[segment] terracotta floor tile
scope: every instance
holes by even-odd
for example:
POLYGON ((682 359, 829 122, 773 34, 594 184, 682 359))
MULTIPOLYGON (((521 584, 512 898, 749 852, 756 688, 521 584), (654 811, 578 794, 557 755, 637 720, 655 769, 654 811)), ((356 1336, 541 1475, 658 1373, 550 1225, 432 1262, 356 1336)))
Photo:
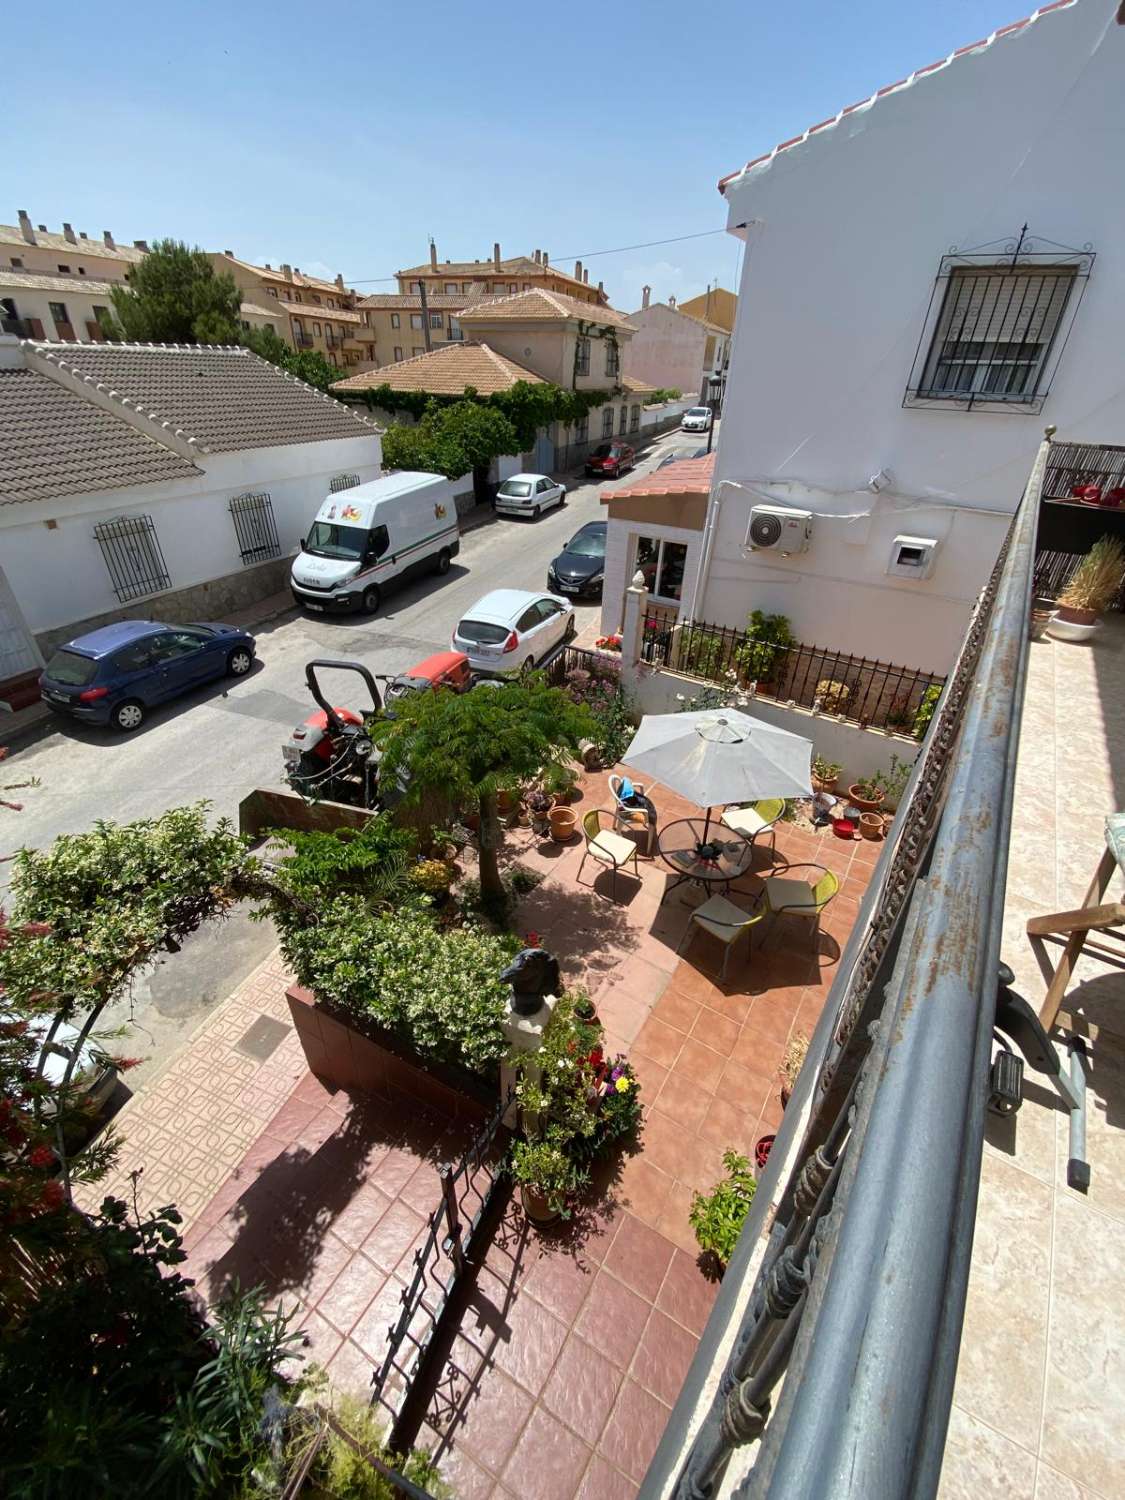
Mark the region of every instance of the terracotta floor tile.
POLYGON ((567 1340, 544 1390, 542 1400, 544 1406, 565 1422, 589 1444, 597 1443, 613 1405, 623 1377, 621 1369, 603 1352, 605 1340, 615 1337, 613 1329, 602 1329, 597 1347, 572 1334, 567 1340))
POLYGON ((668 988, 654 1006, 652 1014, 659 1020, 686 1034, 690 1033, 693 1025, 701 1009, 701 1003, 684 996, 674 989, 668 988))
POLYGON ((505 1470, 505 1481, 518 1500, 572 1500, 591 1455, 590 1448, 545 1410, 538 1408, 532 1414, 505 1470))
POLYGON ((666 1079, 656 1097, 655 1108, 662 1113, 667 1115, 683 1129, 695 1133, 707 1113, 712 1097, 707 1091, 673 1071, 666 1079))
POLYGON ((657 1300, 657 1308, 698 1337, 702 1333, 718 1290, 718 1284, 707 1280, 699 1268, 694 1257, 682 1250, 676 1250, 657 1300))
POLYGON ((686 1040, 684 1033, 651 1016, 644 1024, 637 1036, 634 1046, 636 1051, 644 1054, 663 1066, 670 1068, 675 1065, 686 1040))
POLYGON ((697 1337, 656 1309, 652 1316, 639 1346, 632 1368, 632 1378, 670 1407, 678 1397, 698 1343, 697 1337))
POLYGON ((729 1148, 748 1155, 753 1146, 755 1126, 758 1115, 742 1107, 721 1094, 714 1098, 708 1111, 698 1130, 700 1137, 725 1149, 729 1148))
POLYGON ((741 1027, 739 1022, 724 1016, 719 1012, 710 1008, 702 1007, 692 1027, 692 1036, 717 1052, 725 1056, 729 1056, 738 1038, 741 1027))
POLYGON ((588 1466, 575 1500, 633 1500, 638 1492, 637 1487, 618 1470, 599 1454, 595 1454, 588 1466))
POLYGON ((654 1225, 662 1212, 672 1185, 673 1178, 645 1159, 643 1154, 627 1159, 623 1167, 618 1192, 622 1205, 645 1222, 654 1225))
POLYGON ((317 1302, 317 1310, 343 1334, 350 1334, 351 1330, 386 1280, 385 1273, 362 1255, 354 1254, 317 1302))
POLYGON ((673 1069, 679 1077, 685 1078, 711 1093, 716 1091, 727 1058, 692 1036, 685 1041, 673 1069))
POLYGON ((574 1254, 544 1255, 533 1264, 524 1286, 525 1294, 534 1298, 568 1325, 572 1324, 592 1284, 597 1265, 585 1258, 579 1246, 574 1254))
POLYGON ((698 1253, 698 1245, 690 1222, 689 1215, 695 1192, 694 1188, 686 1182, 677 1181, 673 1185, 667 1201, 656 1226, 658 1232, 678 1248, 694 1256, 698 1253))
POLYGON ((764 1039, 780 1043, 783 1049, 788 1040, 800 1002, 799 992, 795 1000, 785 999, 769 994, 758 996, 755 1000, 746 1024, 748 1028, 764 1039))
POLYGON ((394 1271, 426 1229, 422 1217, 402 1201, 395 1201, 379 1219, 363 1242, 363 1254, 388 1273, 394 1271))
POLYGON ((630 1051, 630 1059, 637 1077, 641 1092, 642 1103, 651 1104, 656 1098, 668 1074, 668 1069, 642 1053, 630 1051))
POLYGON ((708 1012, 719 1016, 740 1026, 744 1023, 750 1012, 754 997, 749 994, 732 991, 728 993, 717 993, 704 1005, 708 1012))
POLYGON ((372 1230, 391 1206, 391 1201, 385 1194, 365 1184, 360 1186, 352 1197, 330 1221, 332 1233, 352 1250, 358 1250, 372 1230))
POLYGON ((574 1325, 574 1331, 601 1350, 609 1360, 623 1370, 627 1368, 647 1323, 651 1308, 649 1303, 602 1269, 598 1274, 574 1325))
POLYGON ((342 1344, 342 1336, 324 1318, 314 1311, 308 1309, 294 1323, 305 1339, 300 1352, 304 1355, 306 1364, 315 1363, 323 1367, 327 1366, 342 1344))
POLYGON ((315 1305, 352 1257, 353 1249, 338 1239, 330 1232, 326 1232, 320 1239, 308 1257, 308 1262, 301 1284, 304 1295, 310 1305, 315 1305))
POLYGON ((677 1172, 677 1178, 700 1192, 710 1192, 718 1181, 725 1175, 722 1159, 723 1149, 715 1143, 700 1137, 695 1137, 685 1141, 682 1160, 677 1172))
POLYGON ((649 1017, 650 1007, 648 1003, 625 994, 614 993, 607 995, 599 992, 596 1002, 599 1016, 608 1032, 613 1032, 627 1045, 634 1041, 649 1017))
POLYGON ((267 1134, 275 1139, 288 1143, 298 1139, 302 1130, 308 1126, 320 1111, 320 1106, 297 1098, 289 1098, 268 1122, 265 1128, 267 1134))
POLYGON ((713 979, 690 964, 685 960, 681 960, 679 967, 673 972, 671 987, 687 997, 705 1004, 711 1004, 723 993, 713 979))
MULTIPOLYGON (((396 1324, 403 1311, 402 1295, 404 1284, 395 1277, 387 1277, 378 1285, 371 1301, 352 1329, 350 1338, 369 1358, 373 1367, 379 1366, 385 1357, 389 1345, 390 1331, 396 1324)), ((400 1354, 403 1364, 411 1357, 414 1351, 408 1340, 401 1346, 400 1354)))
POLYGON ((495 1340, 492 1346, 492 1358, 497 1367, 533 1396, 538 1397, 566 1340, 568 1327, 531 1296, 521 1293, 505 1308, 497 1309, 491 1327, 495 1340))
POLYGON ((643 1137, 643 1159, 673 1179, 679 1175, 679 1168, 686 1143, 695 1137, 693 1133, 658 1107, 646 1116, 643 1137))
POLYGON ((345 1339, 329 1363, 327 1368, 330 1382, 335 1388, 363 1399, 370 1398, 371 1391, 372 1363, 359 1347, 350 1341, 345 1339))
POLYGON ((755 1027, 752 1021, 744 1026, 731 1055, 730 1063, 771 1080, 775 1077, 785 1052, 786 1042, 764 1034, 755 1027))
MULTIPOLYGON (((441 1476, 456 1500, 489 1500, 495 1489, 495 1481, 493 1477, 459 1448, 442 1449, 438 1465, 441 1476)), ((441 1448, 441 1436, 425 1425, 415 1446, 429 1450, 432 1455, 441 1448)))
POLYGON ((654 1229, 631 1215, 626 1215, 603 1265, 648 1302, 654 1302, 662 1284, 675 1247, 654 1229))
POLYGON ((463 1410, 453 1428, 451 1436, 455 1445, 466 1450, 470 1457, 497 1476, 501 1473, 522 1433, 523 1428, 534 1406, 533 1399, 500 1371, 492 1370, 466 1398, 463 1410))
POLYGON ((631 1479, 639 1483, 643 1478, 665 1428, 670 1412, 669 1408, 634 1381, 626 1380, 601 1438, 599 1448, 604 1455, 610 1455, 631 1479))

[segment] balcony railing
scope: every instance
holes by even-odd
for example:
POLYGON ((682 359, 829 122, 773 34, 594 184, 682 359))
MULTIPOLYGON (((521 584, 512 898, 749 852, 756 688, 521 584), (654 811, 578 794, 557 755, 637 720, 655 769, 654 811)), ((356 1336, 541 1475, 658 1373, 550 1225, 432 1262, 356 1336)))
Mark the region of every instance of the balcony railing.
POLYGON ((312 335, 303 331, 294 330, 293 335, 294 344, 299 348, 306 348, 311 349, 314 345, 314 340, 312 335))
POLYGON ((923 1500, 937 1493, 963 1320, 983 1144, 1016 754, 1027 665, 1029 616, 1039 503, 1050 445, 1045 443, 924 741, 910 784, 850 937, 698 1352, 641 1492, 642 1499, 700 1500, 723 1491, 753 1500, 923 1500))

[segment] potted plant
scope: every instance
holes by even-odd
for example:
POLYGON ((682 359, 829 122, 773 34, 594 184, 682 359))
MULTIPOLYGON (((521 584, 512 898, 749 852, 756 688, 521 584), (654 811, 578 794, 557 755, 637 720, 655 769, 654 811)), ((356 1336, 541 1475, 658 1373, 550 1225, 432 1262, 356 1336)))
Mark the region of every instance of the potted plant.
POLYGON ((547 767, 542 777, 542 789, 552 796, 554 807, 565 807, 570 803, 578 778, 578 773, 570 766, 557 761, 547 767))
POLYGON ((876 812, 885 799, 885 779, 882 772, 876 771, 870 776, 861 778, 848 787, 848 795, 851 803, 862 812, 876 812))
POLYGON ((562 1218, 570 1217, 572 1199, 589 1175, 575 1165, 555 1135, 549 1131, 543 1139, 517 1141, 512 1148, 510 1160, 512 1175, 520 1187, 521 1201, 529 1221, 538 1227, 548 1227, 562 1218))
POLYGON ((574 837, 577 826, 577 813, 571 807, 556 804, 552 806, 548 814, 551 837, 555 842, 566 843, 574 837))
POLYGON ((883 837, 884 827, 884 819, 882 814, 875 812, 861 812, 859 820, 859 830, 862 837, 869 840, 876 841, 883 837))
POLYGON ((892 754, 889 769, 880 776, 880 784, 884 794, 886 809, 891 810, 897 807, 908 782, 913 764, 902 761, 896 754, 892 754))
POLYGON ((1098 615, 1108 608, 1120 589, 1125 568, 1125 546, 1116 538, 1104 536, 1091 548, 1058 599, 1058 614, 1047 626, 1048 634, 1059 640, 1084 641, 1092 636, 1098 625, 1098 615))
POLYGON ((589 1025, 600 1025, 599 1018, 594 1003, 584 991, 575 991, 574 1010, 575 1019, 589 1025))
POLYGON ((804 1033, 797 1031, 789 1041, 780 1070, 781 1078, 780 1100, 783 1108, 787 1105, 808 1051, 809 1039, 804 1033))
POLYGON ((459 844, 452 830, 445 829, 439 825, 431 827, 429 843, 431 855, 433 859, 442 861, 451 867, 455 865, 464 842, 459 844))
POLYGON ((829 678, 817 681, 813 706, 828 714, 840 714, 844 712, 851 695, 851 687, 846 683, 829 678))
POLYGON ((714 1188, 710 1194, 694 1193, 689 1215, 689 1219, 702 1252, 717 1266, 720 1276, 728 1264, 753 1201, 757 1185, 747 1158, 729 1148, 722 1156, 727 1175, 714 1188))
POLYGON ((818 754, 813 758, 811 780, 814 791, 822 793, 828 793, 834 790, 842 768, 840 764, 828 761, 818 754))
POLYGON ((436 906, 442 906, 448 898, 452 879, 452 868, 443 859, 420 860, 409 873, 409 883, 416 890, 430 897, 436 906))
POLYGON ((541 790, 531 792, 527 803, 534 832, 541 837, 546 836, 550 831, 549 814, 552 804, 552 800, 549 794, 541 790))

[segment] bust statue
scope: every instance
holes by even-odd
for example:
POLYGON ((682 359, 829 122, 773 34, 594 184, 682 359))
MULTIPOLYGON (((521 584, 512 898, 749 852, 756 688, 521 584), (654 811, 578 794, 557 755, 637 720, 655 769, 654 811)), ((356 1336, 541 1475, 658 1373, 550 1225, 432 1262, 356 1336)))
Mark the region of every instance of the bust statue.
POLYGON ((507 968, 499 976, 511 986, 510 1007, 516 1015, 532 1016, 539 1010, 546 995, 558 993, 560 970, 558 960, 542 948, 524 948, 515 957, 507 968))

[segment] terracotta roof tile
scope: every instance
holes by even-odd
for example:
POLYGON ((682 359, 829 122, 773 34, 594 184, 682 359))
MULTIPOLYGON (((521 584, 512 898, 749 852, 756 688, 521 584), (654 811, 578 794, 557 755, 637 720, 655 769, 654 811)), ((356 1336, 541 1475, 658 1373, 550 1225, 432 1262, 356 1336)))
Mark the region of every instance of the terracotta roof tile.
POLYGON ((112 282, 101 279, 42 273, 0 267, 0 286, 66 293, 90 293, 108 298, 113 285, 125 286, 124 281, 112 282))
POLYGON ((553 265, 535 261, 533 257, 518 256, 501 260, 498 268, 492 260, 465 262, 440 262, 436 268, 427 263, 398 271, 396 275, 403 278, 432 276, 464 279, 470 277, 485 279, 515 276, 522 277, 536 275, 556 278, 576 287, 580 286, 595 294, 597 289, 584 282, 580 282, 572 275, 553 265))
MULTIPOLYGON (((389 311, 410 310, 421 310, 421 296, 416 293, 383 293, 370 295, 360 299, 357 305, 361 308, 389 311)), ((474 299, 471 294, 459 294, 433 293, 427 292, 427 307, 433 310, 457 311, 473 300, 486 300, 479 298, 474 299)))
POLYGON ((363 391, 385 384, 402 391, 420 391, 428 394, 461 396, 467 386, 472 386, 482 396, 508 390, 517 382, 543 383, 540 377, 482 343, 468 341, 447 344, 431 352, 387 366, 359 373, 334 384, 332 388, 336 392, 363 391))
POLYGON ((233 255, 228 256, 223 251, 223 258, 245 270, 250 271, 266 281, 280 285, 311 289, 337 295, 347 295, 351 289, 342 290, 335 282, 307 275, 295 269, 289 277, 277 268, 261 266, 247 262, 233 255))
POLYGON ((50 378, 28 369, 0 371, 0 505, 190 478, 202 472, 197 466, 119 417, 99 407, 50 378))
POLYGON ((628 484, 602 492, 600 499, 602 504, 625 497, 652 497, 685 494, 698 494, 709 495, 717 454, 713 452, 699 459, 683 459, 656 469, 628 484))
POLYGON ((37 342, 24 344, 31 361, 47 361, 77 383, 101 384, 134 407, 142 420, 151 421, 157 438, 164 422, 199 444, 200 452, 221 452, 376 434, 377 427, 343 404, 300 381, 243 348, 223 346, 168 346, 137 344, 63 344, 37 342))
POLYGON ((19 226, 0 225, 0 243, 21 246, 27 249, 38 248, 67 253, 72 256, 86 255, 134 263, 141 262, 146 252, 137 248, 120 244, 110 247, 102 241, 78 238, 76 242, 68 240, 64 235, 34 229, 35 246, 28 245, 19 226))
POLYGON ((872 106, 881 98, 911 86, 921 78, 953 64, 955 60, 993 45, 999 39, 1023 30, 1050 12, 1068 8, 1076 4, 1078 0, 1053 0, 1053 3, 1041 7, 1028 16, 998 29, 987 37, 957 49, 947 56, 918 69, 911 75, 895 83, 882 87, 869 97, 846 106, 836 115, 775 146, 770 150, 748 161, 741 167, 721 178, 718 184, 720 193, 724 192, 727 184, 754 168, 770 162, 780 153, 807 140, 810 136, 827 128, 859 110, 872 106))
POLYGON ((529 291, 492 298, 486 303, 467 307, 461 317, 461 322, 467 325, 470 321, 561 321, 581 319, 594 324, 616 326, 635 332, 635 326, 629 323, 625 315, 612 308, 584 303, 567 295, 535 287, 529 291))
POLYGON ((364 320, 361 313, 346 309, 305 302, 297 303, 278 300, 277 307, 293 316, 332 321, 340 321, 355 324, 362 324, 364 320))

